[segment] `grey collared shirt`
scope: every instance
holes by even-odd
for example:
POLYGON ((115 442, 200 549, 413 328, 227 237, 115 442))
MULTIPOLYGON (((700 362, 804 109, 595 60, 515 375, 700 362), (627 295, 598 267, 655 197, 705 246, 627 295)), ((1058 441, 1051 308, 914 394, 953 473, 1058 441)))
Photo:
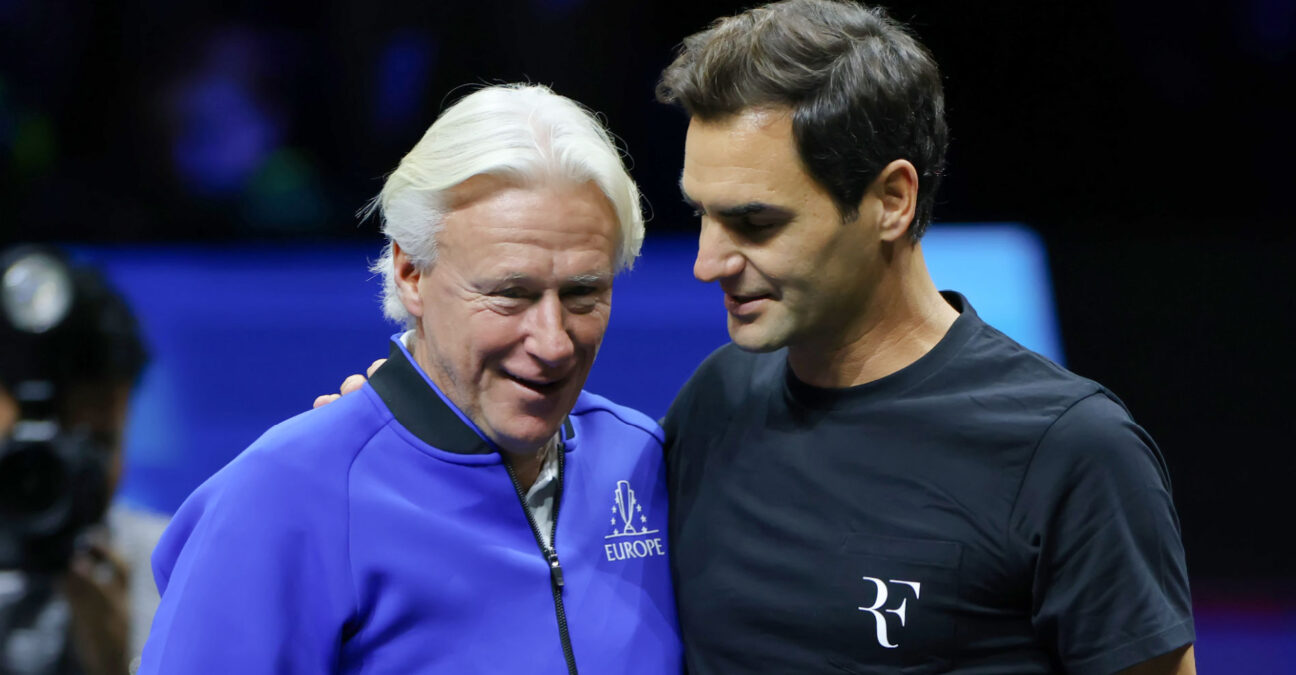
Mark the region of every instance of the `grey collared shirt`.
POLYGON ((537 527, 546 546, 553 547, 551 537, 553 530, 553 506, 558 484, 558 452, 550 452, 545 459, 535 481, 527 493, 525 499, 533 514, 537 527))

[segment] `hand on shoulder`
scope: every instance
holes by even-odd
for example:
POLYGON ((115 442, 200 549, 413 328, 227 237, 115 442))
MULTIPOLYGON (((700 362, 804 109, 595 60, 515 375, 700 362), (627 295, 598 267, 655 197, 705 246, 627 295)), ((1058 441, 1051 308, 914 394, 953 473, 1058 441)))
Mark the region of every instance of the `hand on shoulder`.
POLYGON ((353 392, 359 390, 367 380, 387 359, 384 358, 376 360, 367 368, 366 375, 354 374, 347 377, 342 383, 337 394, 333 394, 321 395, 315 399, 312 408, 318 408, 332 402, 338 399, 342 396, 353 392))

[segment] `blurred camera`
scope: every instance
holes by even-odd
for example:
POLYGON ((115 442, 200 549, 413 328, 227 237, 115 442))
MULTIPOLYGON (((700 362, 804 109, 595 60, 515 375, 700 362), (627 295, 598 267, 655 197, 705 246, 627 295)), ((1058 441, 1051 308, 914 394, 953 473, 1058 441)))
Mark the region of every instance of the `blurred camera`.
POLYGON ((87 335, 77 316, 93 309, 94 298, 81 297, 72 269, 56 251, 35 247, 21 247, 0 255, 0 384, 16 405, 16 419, 7 432, 0 429, 0 570, 53 571, 64 569, 72 557, 78 535, 103 518, 109 499, 107 452, 86 430, 66 427, 59 421, 63 396, 77 375, 75 368, 95 346, 86 343, 87 335))

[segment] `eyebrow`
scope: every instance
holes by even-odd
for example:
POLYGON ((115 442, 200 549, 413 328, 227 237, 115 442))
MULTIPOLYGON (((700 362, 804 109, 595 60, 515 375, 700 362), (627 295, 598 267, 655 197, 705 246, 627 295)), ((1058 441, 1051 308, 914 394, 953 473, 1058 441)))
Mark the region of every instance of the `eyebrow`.
POLYGON ((789 217, 793 214, 785 208, 761 202, 750 202, 742 204, 716 209, 716 216, 730 218, 737 218, 761 214, 789 217))
POLYGON ((566 278, 569 284, 589 286, 599 286, 607 283, 612 279, 612 275, 598 274, 582 274, 573 276, 566 278))
MULTIPOLYGON (((794 214, 790 209, 759 201, 752 201, 735 205, 718 207, 714 211, 714 215, 723 218, 740 218, 759 214, 775 216, 785 218, 791 218, 794 214)), ((679 183, 680 190, 683 201, 692 208, 701 208, 702 205, 688 195, 683 186, 683 178, 682 174, 679 183)))
MULTIPOLYGON (((609 282, 614 276, 610 274, 589 273, 591 274, 579 274, 570 276, 564 279, 564 283, 570 285, 579 285, 598 286, 609 282)), ((506 275, 498 280, 501 284, 525 283, 530 281, 534 278, 528 274, 514 272, 506 275)))

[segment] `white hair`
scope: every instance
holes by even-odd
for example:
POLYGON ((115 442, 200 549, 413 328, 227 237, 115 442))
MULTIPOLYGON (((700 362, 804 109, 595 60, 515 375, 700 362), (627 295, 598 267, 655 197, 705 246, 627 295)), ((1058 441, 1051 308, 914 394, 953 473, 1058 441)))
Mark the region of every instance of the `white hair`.
POLYGON ((388 241, 382 256, 370 269, 383 276, 383 312, 388 318, 410 327, 414 321, 402 303, 395 282, 393 241, 410 257, 413 264, 425 269, 436 261, 437 237, 448 211, 450 189, 477 175, 497 176, 526 187, 555 177, 578 183, 592 181, 611 202, 620 225, 620 241, 615 260, 615 272, 630 268, 639 254, 645 233, 638 188, 629 175, 617 146, 598 118, 579 104, 542 86, 512 84, 483 87, 446 109, 388 177, 379 195, 361 212, 364 217, 381 210, 382 230, 388 241))

